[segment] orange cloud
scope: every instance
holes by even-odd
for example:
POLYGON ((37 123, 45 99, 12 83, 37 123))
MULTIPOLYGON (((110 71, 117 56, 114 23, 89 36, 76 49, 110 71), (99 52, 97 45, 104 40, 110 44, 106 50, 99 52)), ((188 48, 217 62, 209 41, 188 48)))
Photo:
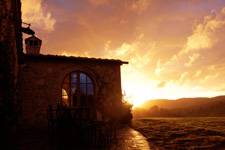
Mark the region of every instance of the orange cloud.
POLYGON ((192 54, 194 55, 189 56, 189 61, 184 64, 186 67, 190 67, 199 57, 200 55, 197 53, 192 54))
POLYGON ((44 8, 42 0, 22 0, 22 18, 23 22, 31 23, 32 25, 33 26, 37 28, 46 30, 47 31, 52 31, 54 30, 54 26, 56 22, 56 21, 52 16, 51 12, 50 12, 45 9, 44 8))
POLYGON ((199 50, 203 49, 210 48, 215 44, 216 44, 217 40, 220 40, 217 35, 219 30, 222 30, 225 26, 225 7, 217 14, 214 12, 213 12, 209 15, 205 16, 204 19, 203 23, 198 24, 195 28, 192 35, 188 37, 186 46, 184 50, 186 52, 194 50, 199 50))

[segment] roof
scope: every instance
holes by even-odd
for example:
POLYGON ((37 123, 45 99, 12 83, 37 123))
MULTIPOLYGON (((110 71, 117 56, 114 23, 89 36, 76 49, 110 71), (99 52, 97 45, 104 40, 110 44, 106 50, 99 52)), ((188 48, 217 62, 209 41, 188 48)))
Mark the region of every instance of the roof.
POLYGON ((43 41, 34 35, 31 36, 25 39, 25 41, 32 40, 33 39, 34 40, 43 41))
POLYGON ((107 59, 97 58, 81 57, 68 56, 58 55, 48 55, 38 54, 40 55, 25 54, 24 57, 25 60, 30 61, 44 61, 61 62, 88 62, 103 63, 120 64, 120 65, 124 64, 128 64, 128 62, 127 61, 123 61, 116 59, 107 59))

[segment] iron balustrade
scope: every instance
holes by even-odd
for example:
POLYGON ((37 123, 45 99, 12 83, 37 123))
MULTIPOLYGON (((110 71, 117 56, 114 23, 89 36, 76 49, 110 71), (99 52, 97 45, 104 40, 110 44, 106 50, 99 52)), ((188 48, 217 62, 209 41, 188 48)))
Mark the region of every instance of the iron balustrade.
POLYGON ((64 133, 68 137, 72 137, 72 139, 78 143, 76 144, 83 144, 91 146, 98 146, 105 147, 109 145, 114 141, 116 141, 116 132, 118 127, 116 122, 114 121, 97 121, 94 117, 94 112, 88 107, 71 108, 58 106, 58 107, 54 109, 50 106, 49 106, 47 110, 48 128, 50 132, 51 135, 56 135, 56 137, 64 137, 65 139, 64 133))

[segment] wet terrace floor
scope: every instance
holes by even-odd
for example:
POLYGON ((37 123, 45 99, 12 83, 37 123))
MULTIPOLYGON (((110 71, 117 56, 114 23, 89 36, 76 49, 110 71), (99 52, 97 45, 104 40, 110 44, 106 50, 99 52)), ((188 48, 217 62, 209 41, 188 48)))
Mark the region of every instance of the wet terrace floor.
MULTIPOLYGON (((36 150, 74 150, 72 149, 79 150, 92 150, 101 149, 106 150, 104 149, 111 150, 149 150, 150 148, 148 142, 144 136, 142 134, 135 130, 131 128, 125 127, 126 128, 119 129, 117 132, 116 136, 116 140, 111 143, 110 146, 104 147, 78 147, 75 145, 72 146, 66 145, 60 145, 60 141, 54 142, 53 142, 49 139, 49 135, 44 131, 36 131, 38 130, 32 131, 24 131, 10 137, 10 141, 11 140, 15 141, 10 145, 10 149, 12 148, 16 150, 31 150, 29 149, 36 150)), ((61 137, 62 139, 65 137, 61 137)))
POLYGON ((150 150, 149 144, 148 143, 146 139, 142 134, 135 130, 131 128, 123 128, 118 131, 117 140, 118 143, 112 145, 111 150, 150 150))

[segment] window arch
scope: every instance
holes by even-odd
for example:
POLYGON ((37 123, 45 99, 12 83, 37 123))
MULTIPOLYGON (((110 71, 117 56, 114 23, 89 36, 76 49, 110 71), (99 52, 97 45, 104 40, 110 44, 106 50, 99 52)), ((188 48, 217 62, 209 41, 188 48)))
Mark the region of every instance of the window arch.
POLYGON ((94 85, 92 80, 86 73, 78 71, 74 71, 76 72, 72 72, 65 77, 62 86, 62 99, 61 103, 63 106, 74 107, 89 107, 93 105, 94 99, 94 85))

